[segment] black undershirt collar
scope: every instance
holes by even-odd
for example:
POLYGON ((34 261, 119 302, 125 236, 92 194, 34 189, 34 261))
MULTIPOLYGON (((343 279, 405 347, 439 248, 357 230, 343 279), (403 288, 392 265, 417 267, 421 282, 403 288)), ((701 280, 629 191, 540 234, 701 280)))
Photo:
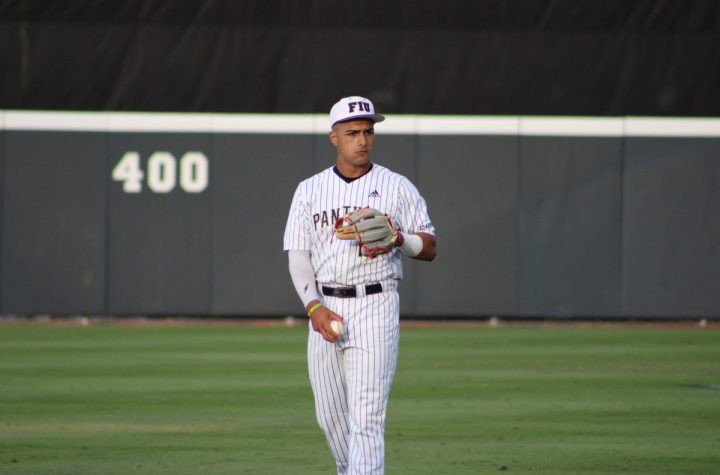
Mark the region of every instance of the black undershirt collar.
POLYGON ((338 169, 336 165, 334 166, 333 167, 333 172, 340 178, 347 183, 350 183, 364 176, 371 171, 373 167, 373 163, 370 163, 370 165, 367 171, 363 174, 357 177, 347 177, 343 175, 342 174, 338 169))

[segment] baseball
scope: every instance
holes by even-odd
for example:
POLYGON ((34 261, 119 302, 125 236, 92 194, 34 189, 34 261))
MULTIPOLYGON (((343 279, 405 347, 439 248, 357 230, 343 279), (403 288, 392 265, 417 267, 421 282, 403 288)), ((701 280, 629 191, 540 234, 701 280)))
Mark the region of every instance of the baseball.
POLYGON ((332 329, 335 333, 339 335, 343 335, 344 330, 343 323, 339 321, 335 320, 333 320, 330 325, 332 329))

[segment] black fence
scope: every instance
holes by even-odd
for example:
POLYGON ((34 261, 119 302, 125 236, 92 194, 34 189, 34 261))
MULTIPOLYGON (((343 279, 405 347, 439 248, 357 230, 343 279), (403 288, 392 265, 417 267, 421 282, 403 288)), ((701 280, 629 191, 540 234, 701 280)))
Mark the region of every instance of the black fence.
MULTIPOLYGON (((401 286, 403 316, 632 317, 719 317, 720 309, 720 120, 390 116, 378 129, 375 160, 411 178, 425 197, 438 232, 439 257, 431 264, 406 260, 406 278, 401 286)), ((325 116, 42 113, 0 112, 1 258, 0 312, 6 314, 181 315, 283 315, 303 313, 289 277, 281 240, 292 195, 299 180, 333 164, 334 154, 326 135, 325 116)))

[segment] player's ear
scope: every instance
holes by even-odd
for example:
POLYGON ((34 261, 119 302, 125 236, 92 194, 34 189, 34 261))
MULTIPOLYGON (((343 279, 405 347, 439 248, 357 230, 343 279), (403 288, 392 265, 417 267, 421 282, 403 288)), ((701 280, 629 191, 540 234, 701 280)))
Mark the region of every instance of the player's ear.
POLYGON ((334 130, 332 130, 329 134, 329 136, 330 140, 333 145, 333 146, 337 147, 337 136, 334 130))

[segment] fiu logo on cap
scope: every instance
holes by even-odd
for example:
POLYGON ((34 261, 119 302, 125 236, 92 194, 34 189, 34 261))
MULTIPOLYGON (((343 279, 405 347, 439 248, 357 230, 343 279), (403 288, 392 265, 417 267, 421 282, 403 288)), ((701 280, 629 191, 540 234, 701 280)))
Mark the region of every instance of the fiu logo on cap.
POLYGON ((356 110, 361 112, 363 111, 370 112, 370 103, 361 101, 357 101, 355 102, 349 102, 348 105, 349 113, 354 113, 356 110))

